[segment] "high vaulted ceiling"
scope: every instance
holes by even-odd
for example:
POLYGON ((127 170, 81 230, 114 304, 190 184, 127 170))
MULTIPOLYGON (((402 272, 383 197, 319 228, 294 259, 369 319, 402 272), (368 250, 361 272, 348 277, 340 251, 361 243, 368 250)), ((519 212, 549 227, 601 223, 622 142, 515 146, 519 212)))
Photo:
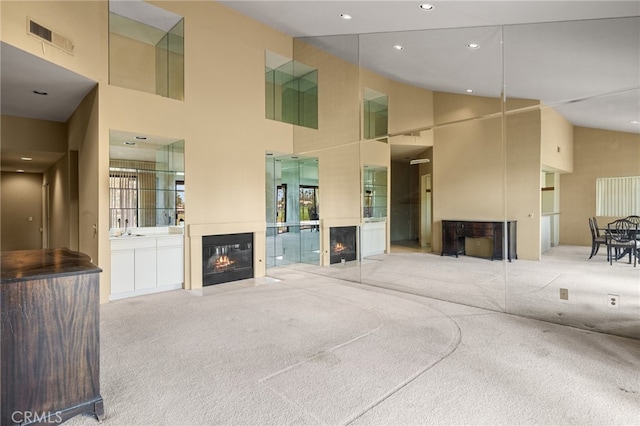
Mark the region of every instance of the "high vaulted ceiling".
MULTIPOLYGON (((472 89, 475 96, 539 99, 545 107, 552 107, 574 125, 635 133, 640 133, 640 1, 454 1, 406 1, 323 1, 309 0, 287 1, 230 1, 220 2, 243 14, 391 79, 435 91, 465 94, 472 89), (477 43, 481 48, 472 50, 466 48, 468 43, 477 43), (420 7, 424 2, 433 5, 432 9, 426 10, 420 7), (347 20, 341 17, 346 14, 352 18, 347 20), (403 50, 393 49, 398 44, 403 50)), ((420 147, 392 146, 392 158, 402 160, 418 153, 420 147)))
MULTIPOLYGON (((420 10, 420 1, 383 1, 369 0, 347 1, 306 0, 278 1, 261 0, 257 1, 234 0, 219 2, 294 37, 305 37, 311 42, 390 78, 433 90, 461 93, 472 87, 475 95, 498 96, 504 91, 506 96, 539 99, 555 108, 575 125, 639 133, 640 107, 640 1, 481 1, 432 1, 433 10, 420 10), (472 52, 459 47, 474 40, 482 47, 472 52), (350 35, 350 46, 355 39, 355 50, 344 52, 345 38, 350 35), (405 49, 398 51, 391 47, 402 44, 405 49), (352 19, 341 19, 340 14, 350 14, 352 19)), ((2 43, 0 49, 2 114, 64 122, 95 83, 83 77, 2 43), (34 95, 33 90, 48 91, 49 97, 34 95)), ((137 7, 138 19, 145 20, 146 7, 137 7)), ((137 1, 117 2, 121 6, 137 1)))
POLYGON ((640 1, 632 1, 356 1, 241 1, 231 1, 221 3, 281 31, 304 40, 393 79, 436 91, 463 93, 472 88, 474 95, 499 97, 503 90, 507 97, 539 99, 546 105, 555 106, 572 124, 631 132, 640 132, 640 125, 630 123, 640 117, 640 1), (478 42, 482 47, 473 53, 463 48, 469 42, 478 42), (433 10, 424 10, 419 7, 422 2, 432 4, 433 10), (394 44, 403 46, 402 51, 393 50, 394 44), (351 20, 341 19, 342 14, 350 14, 351 20), (349 35, 359 35, 357 39, 349 40, 349 35))

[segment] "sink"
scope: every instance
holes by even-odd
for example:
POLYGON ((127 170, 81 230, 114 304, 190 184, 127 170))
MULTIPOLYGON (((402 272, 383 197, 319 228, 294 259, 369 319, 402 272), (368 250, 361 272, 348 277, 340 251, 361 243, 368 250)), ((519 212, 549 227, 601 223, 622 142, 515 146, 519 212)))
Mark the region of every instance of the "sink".
POLYGON ((125 238, 138 237, 142 237, 145 235, 143 234, 125 234, 115 237, 118 238, 125 238))

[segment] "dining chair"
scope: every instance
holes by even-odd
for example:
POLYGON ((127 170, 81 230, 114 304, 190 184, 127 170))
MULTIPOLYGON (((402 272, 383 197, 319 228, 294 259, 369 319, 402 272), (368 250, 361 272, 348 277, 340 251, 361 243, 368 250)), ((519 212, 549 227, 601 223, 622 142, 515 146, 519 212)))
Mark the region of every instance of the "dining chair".
POLYGON ((600 231, 597 227, 597 223, 595 218, 589 218, 589 224, 592 240, 592 244, 591 253, 589 259, 596 255, 599 249, 600 245, 605 244, 606 246, 606 238, 604 235, 600 235, 600 231))
POLYGON ((617 260, 629 254, 629 264, 632 258, 634 267, 636 267, 638 256, 640 252, 640 240, 635 239, 638 234, 638 225, 626 219, 620 219, 608 224, 608 230, 606 237, 607 255, 611 266, 614 256, 617 260), (612 254, 612 248, 614 251, 612 254))
POLYGON ((629 215, 631 216, 627 216, 625 219, 631 222, 636 225, 640 226, 640 216, 634 215, 629 215))

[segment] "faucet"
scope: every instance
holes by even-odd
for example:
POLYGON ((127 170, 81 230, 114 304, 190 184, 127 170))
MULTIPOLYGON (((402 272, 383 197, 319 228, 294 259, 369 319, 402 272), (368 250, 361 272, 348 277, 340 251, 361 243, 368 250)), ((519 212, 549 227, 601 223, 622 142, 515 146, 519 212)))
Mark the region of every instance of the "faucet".
POLYGON ((127 231, 128 223, 128 219, 125 219, 125 228, 123 234, 129 234, 131 233, 130 229, 129 231, 127 231))

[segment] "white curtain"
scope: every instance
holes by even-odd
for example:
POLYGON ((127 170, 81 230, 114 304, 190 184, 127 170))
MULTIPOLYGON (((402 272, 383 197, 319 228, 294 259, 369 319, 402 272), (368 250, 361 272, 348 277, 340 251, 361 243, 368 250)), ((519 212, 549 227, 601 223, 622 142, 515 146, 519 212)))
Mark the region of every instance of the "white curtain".
POLYGON ((630 177, 596 178, 596 216, 610 216, 623 217, 631 215, 640 215, 640 176, 634 176, 630 177))

